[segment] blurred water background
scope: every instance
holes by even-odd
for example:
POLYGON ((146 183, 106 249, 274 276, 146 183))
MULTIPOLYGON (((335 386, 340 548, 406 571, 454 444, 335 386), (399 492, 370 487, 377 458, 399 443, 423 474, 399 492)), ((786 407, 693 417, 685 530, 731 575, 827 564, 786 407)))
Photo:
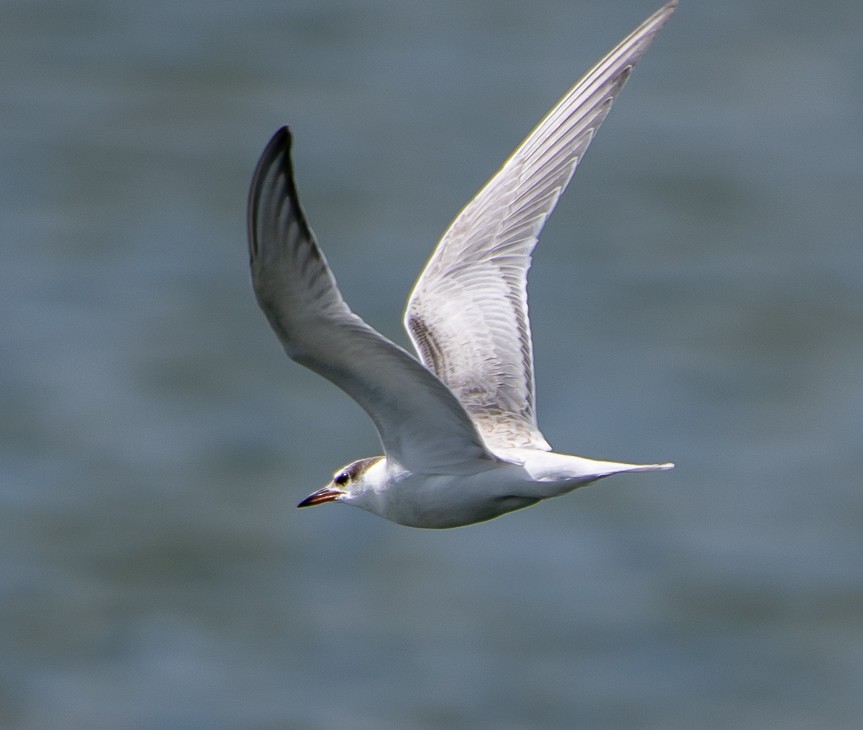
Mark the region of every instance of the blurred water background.
POLYGON ((278 125, 292 124, 301 199, 349 301, 364 318, 400 343, 403 300, 444 226, 572 82, 659 4, 648 0, 420 1, 202 0, 148 2, 5 0, 0 7, 0 394, 0 726, 11 729, 278 728, 859 728, 863 711, 863 163, 863 5, 857 0, 794 4, 773 0, 685 1, 633 76, 545 231, 531 277, 540 424, 556 449, 603 458, 677 461, 673 473, 621 477, 483 525, 441 533, 407 529, 346 507, 293 508, 344 462, 379 452, 370 420, 344 394, 285 358, 253 300, 246 267, 244 205, 255 158, 278 125))

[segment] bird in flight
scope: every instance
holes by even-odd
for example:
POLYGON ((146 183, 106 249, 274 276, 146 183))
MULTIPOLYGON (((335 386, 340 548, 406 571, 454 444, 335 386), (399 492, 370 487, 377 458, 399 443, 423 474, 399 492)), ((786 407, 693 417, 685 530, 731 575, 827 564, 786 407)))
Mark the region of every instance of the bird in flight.
POLYGON ((446 529, 489 520, 614 474, 671 469, 673 464, 635 464, 601 461, 553 452, 537 426, 531 335, 528 316, 526 280, 538 234, 631 71, 676 7, 674 0, 649 17, 577 82, 545 117, 452 222, 438 244, 409 297, 404 320, 416 357, 378 333, 348 307, 300 206, 291 161, 291 132, 284 126, 269 141, 254 171, 248 202, 248 236, 253 286, 258 302, 289 357, 339 386, 369 414, 380 436, 385 455, 361 459, 338 470, 328 484, 299 502, 299 508, 335 501, 353 505, 405 526, 446 529))

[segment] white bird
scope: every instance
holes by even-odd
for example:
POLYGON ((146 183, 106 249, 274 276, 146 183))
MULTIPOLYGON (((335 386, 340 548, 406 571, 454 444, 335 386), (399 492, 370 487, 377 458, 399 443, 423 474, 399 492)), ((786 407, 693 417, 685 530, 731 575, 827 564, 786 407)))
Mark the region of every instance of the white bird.
POLYGON ((348 307, 299 205, 290 156, 291 136, 287 126, 278 131, 264 150, 253 177, 248 202, 248 233, 253 285, 258 302, 289 357, 333 382, 359 403, 376 425, 385 455, 358 460, 337 471, 330 483, 299 502, 299 508, 333 501, 353 505, 405 526, 446 529, 487 520, 615 474, 671 469, 673 464, 627 464, 553 453, 537 426, 531 338, 528 317, 526 278, 539 232, 631 71, 677 5, 674 0, 649 17, 573 86, 454 220, 441 239, 409 298, 404 321, 419 360, 374 330, 348 307))

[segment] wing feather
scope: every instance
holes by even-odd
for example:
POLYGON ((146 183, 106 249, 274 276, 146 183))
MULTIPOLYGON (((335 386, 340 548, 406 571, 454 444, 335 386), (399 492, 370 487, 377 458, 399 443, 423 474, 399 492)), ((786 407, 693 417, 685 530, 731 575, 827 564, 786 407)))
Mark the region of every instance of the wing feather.
POLYGON ((358 402, 371 417, 379 433, 387 458, 416 473, 445 473, 477 467, 477 460, 493 460, 465 409, 441 381, 412 356, 377 332, 351 311, 340 294, 336 281, 299 205, 290 158, 291 136, 286 126, 274 135, 260 158, 251 186, 248 204, 248 238, 253 285, 257 300, 289 357, 331 381, 358 402))
POLYGON ((405 326, 422 361, 452 390, 473 418, 489 447, 550 448, 537 426, 532 346, 528 314, 526 280, 538 235, 615 98, 656 33, 677 6, 673 0, 647 19, 578 81, 521 144, 500 169, 456 217, 441 240, 411 293, 405 315, 405 326))

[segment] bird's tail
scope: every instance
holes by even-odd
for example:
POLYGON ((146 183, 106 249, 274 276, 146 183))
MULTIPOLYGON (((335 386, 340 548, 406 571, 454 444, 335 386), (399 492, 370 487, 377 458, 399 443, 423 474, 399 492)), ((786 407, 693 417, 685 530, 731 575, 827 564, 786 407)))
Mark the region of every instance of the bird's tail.
POLYGON ((657 471, 666 471, 674 468, 676 464, 669 462, 665 463, 657 464, 641 464, 637 465, 623 464, 615 464, 617 468, 608 473, 644 472, 657 471))

